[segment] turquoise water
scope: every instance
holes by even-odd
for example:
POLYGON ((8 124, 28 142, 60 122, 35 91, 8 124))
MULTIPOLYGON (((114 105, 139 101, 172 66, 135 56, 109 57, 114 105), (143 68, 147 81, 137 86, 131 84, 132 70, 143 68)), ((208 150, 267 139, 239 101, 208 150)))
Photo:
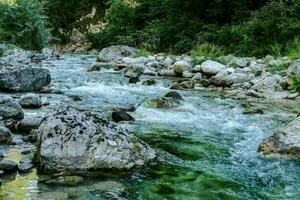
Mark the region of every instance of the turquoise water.
MULTIPOLYGON (((294 115, 271 105, 263 104, 259 105, 265 110, 265 114, 245 115, 240 101, 218 97, 202 88, 198 88, 192 91, 180 91, 185 101, 176 109, 151 109, 144 106, 144 100, 151 98, 160 97, 169 91, 168 87, 173 80, 165 80, 157 79, 158 84, 154 86, 129 85, 124 77, 110 69, 104 69, 99 72, 86 72, 87 67, 93 62, 95 56, 79 55, 66 55, 60 60, 44 64, 50 68, 53 79, 51 87, 64 90, 65 95, 51 95, 51 108, 61 104, 99 111, 108 117, 112 108, 117 107, 136 106, 136 111, 131 113, 137 121, 130 123, 120 124, 145 141, 157 151, 157 160, 150 165, 130 173, 114 174, 98 171, 101 175, 89 177, 76 186, 68 186, 48 184, 43 181, 48 178, 37 174, 35 170, 25 177, 17 174, 15 178, 5 179, 0 194, 3 199, 147 199, 246 199, 300 199, 300 159, 293 158, 273 157, 266 158, 256 151, 262 139, 272 134, 275 130, 295 117, 294 115), (79 95, 83 101, 74 102, 67 96, 79 95)), ((16 160, 20 159, 19 150, 13 147, 5 153, 8 157, 16 160)), ((41 111, 28 110, 27 113, 33 114, 41 111)), ((48 108, 44 108, 41 112, 46 112, 48 108)))

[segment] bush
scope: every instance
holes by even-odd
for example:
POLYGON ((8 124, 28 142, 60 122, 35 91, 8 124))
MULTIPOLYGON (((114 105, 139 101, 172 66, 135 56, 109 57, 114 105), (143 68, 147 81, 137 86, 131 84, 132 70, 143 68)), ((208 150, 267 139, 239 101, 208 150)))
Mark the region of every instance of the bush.
POLYGON ((211 59, 214 59, 218 57, 226 55, 225 54, 223 48, 220 47, 216 45, 208 43, 204 43, 200 45, 197 45, 195 49, 195 50, 192 51, 192 57, 203 57, 211 59))
POLYGON ((47 26, 46 18, 43 14, 43 9, 41 4, 34 0, 18 0, 13 4, 0 3, 0 40, 5 41, 18 45, 23 48, 27 49, 36 50, 40 50, 48 44, 50 37, 50 32, 47 26))
POLYGON ((289 58, 294 59, 299 59, 300 57, 300 41, 299 37, 295 37, 292 41, 287 43, 285 53, 289 58))

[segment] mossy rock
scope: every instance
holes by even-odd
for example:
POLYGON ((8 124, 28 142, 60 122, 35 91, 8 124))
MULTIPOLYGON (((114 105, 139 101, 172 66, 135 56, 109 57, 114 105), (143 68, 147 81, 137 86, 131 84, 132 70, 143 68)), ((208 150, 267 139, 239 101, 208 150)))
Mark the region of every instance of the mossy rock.
POLYGON ((179 103, 178 103, 174 101, 169 98, 164 97, 160 97, 162 98, 152 99, 147 101, 147 106, 151 108, 172 108, 177 107, 179 103))
POLYGON ((156 83, 157 82, 153 79, 147 79, 149 80, 144 80, 143 83, 143 85, 152 86, 150 85, 155 85, 156 83))

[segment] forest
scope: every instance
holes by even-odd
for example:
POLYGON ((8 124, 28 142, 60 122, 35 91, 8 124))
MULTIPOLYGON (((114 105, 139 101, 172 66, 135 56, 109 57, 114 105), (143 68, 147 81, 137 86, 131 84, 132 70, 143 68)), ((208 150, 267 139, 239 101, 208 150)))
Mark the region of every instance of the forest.
POLYGON ((300 200, 300 0, 0 0, 0 200, 261 200, 300 200))
POLYGON ((200 0, 196 1, 190 0, 109 0, 77 0, 71 1, 49 0, 16 0, 16 5, 6 4, 6 0, 1 4, 0 39, 30 49, 40 49, 50 43, 69 43, 71 33, 74 29, 78 29, 91 44, 93 48, 101 48, 116 44, 125 44, 137 47, 150 52, 167 52, 176 54, 194 51, 201 53, 221 55, 222 54, 234 54, 240 56, 288 55, 293 57, 299 54, 299 34, 300 24, 299 20, 300 4, 299 0, 209 0, 200 0), (29 38, 24 40, 24 35, 29 38))

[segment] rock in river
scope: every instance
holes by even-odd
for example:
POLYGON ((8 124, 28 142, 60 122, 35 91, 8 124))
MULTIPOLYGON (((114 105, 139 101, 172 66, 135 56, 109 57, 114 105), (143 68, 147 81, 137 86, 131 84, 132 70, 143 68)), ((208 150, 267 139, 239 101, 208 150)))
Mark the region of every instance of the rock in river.
POLYGON ((42 106, 42 102, 40 96, 35 94, 25 94, 27 95, 22 96, 20 100, 19 101, 20 105, 24 108, 38 108, 42 106))
POLYGON ((259 151, 263 152, 265 154, 279 154, 296 156, 300 156, 300 117, 298 117, 287 125, 279 130, 279 131, 270 137, 266 139, 261 143, 259 147, 259 151))
POLYGON ((0 90, 9 91, 19 92, 24 91, 33 91, 40 90, 44 87, 50 84, 51 80, 50 70, 36 67, 17 67, 7 68, 5 67, 0 70, 0 90))
POLYGON ((135 119, 130 115, 126 112, 121 110, 119 111, 113 111, 112 116, 113 121, 117 122, 124 121, 135 121, 135 119))
POLYGON ((61 107, 48 114, 48 115, 43 121, 39 128, 37 157, 41 170, 45 172, 49 171, 59 171, 63 170, 76 171, 84 171, 92 169, 128 169, 143 165, 155 158, 155 152, 145 143, 115 124, 100 117, 99 114, 88 112, 81 112, 75 109, 67 107, 61 107))
POLYGON ((10 144, 12 140, 11 133, 11 131, 5 127, 1 126, 0 127, 0 144, 10 144))
POLYGON ((0 170, 3 170, 5 172, 13 172, 17 170, 17 165, 14 161, 8 160, 2 160, 0 163, 0 170))

